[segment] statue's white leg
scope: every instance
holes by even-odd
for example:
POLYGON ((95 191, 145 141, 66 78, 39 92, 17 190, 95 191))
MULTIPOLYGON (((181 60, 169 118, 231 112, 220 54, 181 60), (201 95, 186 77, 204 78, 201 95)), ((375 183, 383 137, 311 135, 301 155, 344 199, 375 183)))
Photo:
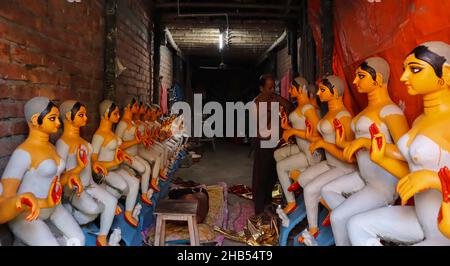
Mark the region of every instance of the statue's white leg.
POLYGON ((365 187, 365 183, 360 177, 359 171, 356 171, 348 175, 342 176, 332 181, 324 186, 321 191, 321 195, 327 204, 332 210, 336 208, 345 201, 348 196, 355 193, 365 187))
POLYGON ((152 177, 154 178, 158 178, 160 170, 164 167, 162 158, 159 156, 155 158, 155 160, 154 165, 152 171, 152 177))
POLYGON ((88 192, 90 188, 85 188, 85 190, 81 193, 80 197, 73 195, 70 197, 72 198, 71 203, 73 207, 73 211, 71 212, 76 221, 81 225, 86 224, 94 220, 100 214, 103 209, 103 205, 95 200, 88 192))
MULTIPOLYGON (((144 195, 146 193, 149 187, 149 183, 151 171, 152 170, 150 164, 145 160, 138 156, 134 156, 133 160, 140 164, 144 167, 144 172, 141 172, 141 191, 144 195)), ((158 177, 156 174, 156 178, 158 177)), ((154 176, 151 177, 155 178, 154 176)))
POLYGON ((64 236, 71 240, 76 240, 80 246, 85 246, 85 237, 80 227, 71 214, 60 204, 55 207, 55 211, 53 213, 50 217, 51 222, 62 232, 64 236))
POLYGON ((385 195, 379 191, 367 184, 364 188, 348 197, 345 201, 336 208, 332 210, 330 218, 336 245, 339 246, 346 246, 350 245, 350 241, 348 236, 347 227, 347 223, 350 218, 355 215, 364 212, 378 208, 387 206, 390 203, 388 203, 385 195))
POLYGON ((118 172, 123 178, 126 182, 128 186, 129 190, 127 195, 126 198, 125 210, 128 211, 133 211, 136 201, 139 189, 139 180, 124 169, 120 169, 118 172))
POLYGON ((381 245, 380 239, 397 242, 403 244, 413 244, 422 241, 425 237, 424 233, 416 215, 415 210, 413 206, 390 206, 376 209, 358 214, 349 219, 347 226, 342 229, 348 229, 348 235, 353 246, 371 246, 381 245))
POLYGON ((165 166, 167 158, 167 152, 165 148, 161 146, 159 142, 154 142, 156 143, 149 148, 151 149, 146 150, 146 153, 151 154, 151 156, 156 157, 160 157, 162 166, 163 167, 165 166))
POLYGON ((100 220, 100 228, 99 235, 108 235, 114 218, 117 204, 117 199, 111 194, 101 187, 93 183, 89 189, 88 187, 88 192, 96 199, 102 203, 104 207, 101 213, 100 220))
POLYGON ((306 210, 308 223, 310 229, 318 227, 318 207, 320 200, 321 196, 320 192, 322 187, 331 181, 354 170, 347 168, 336 167, 332 167, 331 169, 317 176, 313 179, 305 186, 303 191, 306 210))
POLYGON ((157 151, 151 149, 149 150, 145 149, 140 149, 139 152, 140 156, 146 160, 147 162, 151 162, 154 163, 151 172, 152 170, 152 175, 151 173, 152 178, 156 178, 159 176, 159 172, 161 168, 162 160, 162 154, 157 152, 157 151))
POLYGON ((114 171, 109 171, 107 176, 105 178, 107 184, 106 189, 106 190, 118 199, 123 195, 128 195, 129 191, 128 185, 124 178, 118 173, 119 169, 114 171))
POLYGON ((59 246, 59 244, 48 226, 44 221, 39 218, 36 220, 29 222, 25 220, 25 215, 20 215, 8 223, 11 230, 15 237, 19 239, 27 245, 32 246, 59 246))
POLYGON ((140 156, 146 160, 146 161, 150 162, 154 162, 158 154, 153 146, 149 148, 151 149, 147 149, 144 147, 140 147, 138 152, 140 156))
POLYGON ((302 170, 308 166, 307 158, 305 154, 301 152, 296 154, 277 162, 276 167, 279 180, 286 198, 287 202, 295 202, 295 197, 293 192, 289 192, 288 189, 291 184, 289 173, 290 171, 295 169, 302 170))
POLYGON ((276 162, 278 162, 288 157, 298 153, 300 152, 298 145, 294 144, 291 144, 284 146, 275 150, 274 154, 274 158, 276 162))
POLYGON ((141 175, 143 175, 145 173, 146 169, 145 165, 143 164, 141 160, 139 160, 138 156, 134 155, 136 156, 131 156, 132 158, 132 162, 131 164, 127 163, 125 164, 127 165, 131 167, 131 168, 135 170, 141 175))
POLYGON ((328 165, 327 161, 323 161, 319 163, 309 167, 301 173, 298 179, 299 184, 303 187, 303 188, 317 176, 330 170, 330 166, 328 165))

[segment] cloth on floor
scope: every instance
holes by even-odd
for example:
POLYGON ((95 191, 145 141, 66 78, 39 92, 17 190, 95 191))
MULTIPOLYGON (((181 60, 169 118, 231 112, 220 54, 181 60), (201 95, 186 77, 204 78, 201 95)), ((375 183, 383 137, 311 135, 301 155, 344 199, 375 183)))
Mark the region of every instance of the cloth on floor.
MULTIPOLYGON (((222 226, 226 225, 228 212, 227 205, 227 188, 225 183, 218 183, 220 184, 207 186, 201 185, 196 187, 205 187, 209 196, 209 211, 203 223, 198 225, 200 239, 200 243, 216 241, 218 246, 223 244, 223 236, 214 232, 214 226, 222 226)), ((165 234, 166 238, 166 242, 180 242, 178 241, 186 242, 189 240, 189 236, 187 224, 182 225, 179 223, 166 222, 166 230, 165 234)), ((154 226, 149 229, 148 236, 146 243, 154 243, 155 228, 154 226)))
POLYGON ((201 186, 205 187, 205 185, 202 185, 191 180, 187 181, 186 181, 179 177, 176 177, 171 185, 170 189, 182 188, 186 188, 193 187, 201 186))
POLYGON ((236 195, 242 198, 252 200, 253 198, 252 189, 249 187, 245 185, 241 184, 231 186, 228 190, 228 192, 236 195))
POLYGON ((230 213, 228 221, 228 229, 238 232, 244 230, 248 218, 254 215, 254 207, 252 202, 240 202, 242 203, 237 203, 233 205, 231 205, 229 214, 230 213))

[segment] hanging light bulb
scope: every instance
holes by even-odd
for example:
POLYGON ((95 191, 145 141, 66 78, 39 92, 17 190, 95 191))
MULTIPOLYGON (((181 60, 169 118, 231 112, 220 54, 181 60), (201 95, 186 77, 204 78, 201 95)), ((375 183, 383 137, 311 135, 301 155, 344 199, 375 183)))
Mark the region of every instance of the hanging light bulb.
POLYGON ((220 33, 219 36, 219 50, 222 50, 224 46, 224 44, 223 33, 220 33))

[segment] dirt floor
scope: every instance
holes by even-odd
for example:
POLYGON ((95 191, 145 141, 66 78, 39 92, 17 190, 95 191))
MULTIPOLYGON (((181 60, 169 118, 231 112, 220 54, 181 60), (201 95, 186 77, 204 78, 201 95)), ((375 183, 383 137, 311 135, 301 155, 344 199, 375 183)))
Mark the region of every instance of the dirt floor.
MULTIPOLYGON (((237 184, 243 184, 251 187, 252 177, 253 157, 249 156, 250 146, 242 144, 235 144, 219 139, 215 141, 216 149, 214 152, 211 143, 207 142, 203 143, 204 154, 200 162, 194 164, 189 168, 181 168, 175 173, 175 177, 179 177, 185 180, 191 180, 203 184, 209 185, 216 184, 220 182, 225 182, 228 187, 237 184)), ((247 203, 252 202, 232 194, 228 194, 228 201, 229 211, 231 206, 240 203, 247 203)), ((243 245, 242 244, 225 239, 224 244, 225 246, 243 245)))

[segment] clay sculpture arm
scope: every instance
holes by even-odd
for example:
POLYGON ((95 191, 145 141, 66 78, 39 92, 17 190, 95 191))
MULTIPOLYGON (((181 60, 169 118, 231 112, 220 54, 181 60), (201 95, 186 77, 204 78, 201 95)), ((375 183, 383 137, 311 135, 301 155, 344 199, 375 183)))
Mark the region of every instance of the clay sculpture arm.
POLYGON ((405 161, 396 159, 386 156, 386 151, 387 147, 385 137, 383 134, 378 131, 371 130, 371 132, 374 132, 371 142, 370 153, 371 160, 385 169, 389 172, 396 177, 400 179, 408 175, 409 171, 409 166, 405 161))
MULTIPOLYGON (((79 175, 84 168, 86 167, 87 163, 87 152, 82 149, 79 145, 75 151, 77 158, 77 166, 71 169, 64 172, 61 176, 61 181, 60 181, 63 186, 66 185, 71 189, 77 188, 77 196, 79 196, 83 190, 83 186, 79 175)), ((63 160, 67 160, 69 152, 69 146, 65 144, 63 140, 59 139, 56 144, 56 149, 58 154, 63 160)))
MULTIPOLYGON (((394 108, 394 111, 390 114, 383 117, 386 124, 388 128, 392 138, 395 143, 405 134, 408 132, 409 128, 406 118, 401 110, 398 106, 392 105, 391 104, 390 108, 394 108)), ((390 158, 401 160, 405 161, 404 157, 403 157, 395 144, 389 144, 386 147, 386 156, 390 158)))
POLYGON ((104 140, 104 139, 101 135, 97 134, 96 133, 93 137, 92 141, 93 153, 91 156, 92 165, 93 171, 97 174, 102 173, 103 175, 107 175, 107 170, 115 167, 119 165, 120 165, 121 162, 117 162, 114 160, 108 162, 104 161, 100 161, 98 160, 99 154, 103 144, 104 140))
MULTIPOLYGON (((126 141, 124 140, 121 145, 120 148, 124 150, 130 147, 138 144, 141 143, 141 139, 138 139, 138 130, 136 130, 135 133, 135 138, 132 140, 126 141)), ((115 135, 123 139, 124 134, 126 129, 127 129, 127 125, 126 122, 122 121, 120 121, 117 126, 115 133, 115 135)))
MULTIPOLYGON (((344 161, 353 162, 354 158, 350 158, 350 160, 347 160, 344 155, 344 150, 337 145, 333 143, 326 142, 326 141, 322 139, 318 139, 320 140, 313 142, 310 146, 310 151, 312 152, 315 150, 319 148, 323 148, 324 149, 329 153, 338 159, 344 161)), ((351 120, 351 116, 344 116, 339 119, 340 120, 344 130, 343 130, 345 134, 345 138, 348 140, 353 140, 354 136, 353 132, 350 127, 351 120)))
MULTIPOLYGON (((60 194, 55 193, 55 187, 61 186, 57 177, 54 178, 47 198, 37 198, 31 193, 17 194, 20 185, 25 174, 29 169, 31 165, 31 159, 29 153, 23 150, 17 149, 13 153, 6 167, 1 179, 0 213, 0 220, 5 221, 15 217, 23 211, 26 210, 30 210, 30 214, 25 218, 29 221, 34 220, 39 216, 40 209, 45 208, 51 208, 58 204, 59 204, 60 194)), ((62 190, 57 191, 62 193, 62 190)))

